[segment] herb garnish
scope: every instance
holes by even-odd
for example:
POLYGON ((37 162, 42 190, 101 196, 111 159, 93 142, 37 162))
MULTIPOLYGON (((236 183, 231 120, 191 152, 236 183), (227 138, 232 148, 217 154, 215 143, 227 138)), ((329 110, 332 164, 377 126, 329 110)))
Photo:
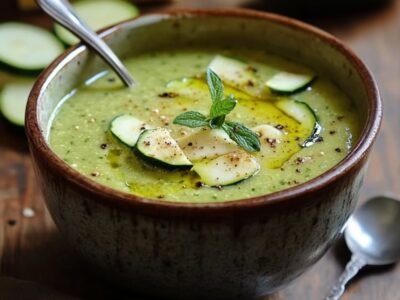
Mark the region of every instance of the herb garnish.
POLYGON ((193 128, 200 127, 208 127, 212 129, 217 128, 223 129, 229 136, 234 141, 241 147, 250 152, 259 151, 261 146, 257 134, 241 123, 226 121, 226 117, 235 107, 237 103, 237 99, 232 95, 225 97, 223 84, 221 80, 215 72, 214 73, 209 67, 207 70, 207 82, 211 97, 212 103, 210 110, 209 117, 205 116, 199 112, 194 111, 190 111, 180 114, 174 119, 173 123, 193 128))

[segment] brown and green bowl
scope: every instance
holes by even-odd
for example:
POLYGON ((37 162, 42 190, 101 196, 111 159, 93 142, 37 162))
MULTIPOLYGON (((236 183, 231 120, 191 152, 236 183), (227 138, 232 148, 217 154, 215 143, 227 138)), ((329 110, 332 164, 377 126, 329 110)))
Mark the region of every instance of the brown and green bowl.
POLYGON ((127 57, 173 45, 177 47, 191 45, 246 46, 250 48, 263 49, 306 64, 329 77, 354 100, 361 117, 363 130, 360 138, 349 155, 336 166, 318 177, 303 184, 278 192, 258 197, 229 202, 203 204, 179 203, 151 200, 115 190, 99 184, 79 173, 64 162, 51 150, 47 139, 52 116, 62 98, 84 80, 104 69, 106 65, 83 45, 68 50, 41 74, 29 98, 26 119, 26 128, 33 161, 48 209, 62 234, 100 273, 116 282, 137 292, 151 297, 177 299, 252 299, 277 291, 298 276, 319 259, 339 235, 346 221, 355 207, 366 169, 369 154, 379 128, 382 116, 381 102, 376 84, 364 64, 350 50, 334 37, 316 28, 292 19, 276 15, 248 10, 230 10, 185 10, 147 15, 122 23, 103 31, 102 35, 120 57, 127 57))

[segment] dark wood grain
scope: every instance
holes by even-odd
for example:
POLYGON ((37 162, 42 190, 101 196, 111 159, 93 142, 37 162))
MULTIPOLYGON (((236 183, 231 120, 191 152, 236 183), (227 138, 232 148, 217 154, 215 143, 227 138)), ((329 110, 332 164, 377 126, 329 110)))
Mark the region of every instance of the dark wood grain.
MULTIPOLYGON (((122 291, 117 290, 97 277, 69 248, 57 231, 44 205, 33 172, 25 139, 24 133, 8 125, 4 120, 0 118, 0 299, 62 299, 56 290, 65 295, 86 299, 132 298, 122 291), (22 209, 29 206, 35 210, 35 216, 31 218, 22 217, 22 209)), ((360 9, 351 13, 333 13, 328 10, 316 15, 308 11, 289 11, 288 14, 297 16, 334 34, 346 42, 368 65, 378 81, 384 102, 384 119, 382 130, 371 158, 369 171, 362 193, 360 203, 373 196, 383 194, 400 197, 400 106, 400 0, 372 8, 360 9)), ((269 297, 270 300, 304 300, 323 299, 330 286, 339 275, 349 255, 343 241, 339 241, 318 263, 283 291, 269 297)), ((343 298, 345 300, 399 300, 400 265, 371 269, 366 269, 352 282, 343 298)), ((233 0, 229 1, 191 0, 167 5, 147 6, 143 10, 150 10, 174 6, 211 7, 232 5, 252 8, 281 10, 275 5, 271 6, 269 1, 249 1, 233 0)), ((46 27, 51 25, 49 19, 39 13, 6 15, 7 19, 25 20, 46 27)))

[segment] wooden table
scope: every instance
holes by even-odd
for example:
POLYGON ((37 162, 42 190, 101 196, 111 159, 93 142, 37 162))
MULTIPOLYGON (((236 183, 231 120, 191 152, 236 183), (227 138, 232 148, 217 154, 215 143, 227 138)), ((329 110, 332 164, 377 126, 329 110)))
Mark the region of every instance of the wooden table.
MULTIPOLYGON (((71 251, 57 231, 45 207, 33 172, 24 134, 14 130, 0 118, 0 299, 61 299, 61 295, 47 290, 42 285, 70 296, 87 299, 132 299, 122 291, 118 291, 85 268, 85 264, 71 251), (35 216, 31 218, 24 217, 21 212, 26 206, 35 209, 35 216), (23 282, 11 280, 4 276, 36 282, 23 282)), ((346 42, 368 65, 378 81, 384 102, 385 114, 382 130, 372 155, 368 174, 363 189, 360 202, 375 195, 384 194, 400 196, 400 155, 397 155, 400 148, 400 0, 397 0, 378 8, 352 14, 320 17, 307 16, 302 18, 334 34, 346 42)), ((287 288, 267 299, 274 300, 305 300, 322 299, 342 270, 349 255, 343 241, 339 241, 319 262, 287 288)), ((343 299, 374 300, 399 300, 400 265, 364 270, 359 277, 351 283, 343 299)), ((223 1, 188 0, 168 5, 173 6, 211 7, 231 5, 263 9, 268 9, 268 1, 243 1, 239 0, 223 1)), ((40 13, 10 16, 9 17, 39 24, 43 26, 50 26, 51 22, 40 13)), ((156 7, 148 7, 143 10, 152 10, 156 7)))

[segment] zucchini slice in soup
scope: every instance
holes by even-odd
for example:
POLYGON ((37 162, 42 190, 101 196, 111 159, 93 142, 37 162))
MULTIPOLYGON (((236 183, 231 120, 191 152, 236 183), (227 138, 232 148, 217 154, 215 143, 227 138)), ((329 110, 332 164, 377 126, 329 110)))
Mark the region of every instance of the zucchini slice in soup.
POLYGON ((151 128, 146 123, 128 114, 124 114, 114 118, 111 122, 110 130, 115 137, 128 146, 130 147, 134 147, 141 133, 145 130, 151 128))
POLYGON ((249 178, 254 175, 259 171, 260 167, 255 157, 242 150, 231 152, 211 160, 195 164, 192 170, 196 172, 204 183, 209 186, 222 186, 234 184, 249 178))
POLYGON ((140 157, 153 165, 169 169, 191 169, 192 164, 174 139, 170 135, 169 131, 164 128, 158 128, 154 129, 150 129, 146 130, 140 135, 133 151, 140 157))
POLYGON ((220 55, 217 55, 211 62, 208 67, 214 71, 221 79, 226 84, 250 95, 259 97, 262 93, 262 90, 260 90, 260 86, 257 82, 256 69, 246 63, 239 60, 220 55))
POLYGON ((309 105, 303 102, 292 100, 281 100, 276 102, 276 106, 282 111, 286 114, 294 119, 307 129, 311 133, 304 141, 302 145, 303 147, 307 147, 312 145, 318 138, 321 130, 321 127, 318 122, 318 119, 315 113, 309 105))
POLYGON ((305 69, 303 73, 280 72, 275 75, 266 82, 266 84, 272 92, 285 93, 292 93, 302 89, 309 85, 313 80, 315 78, 315 74, 311 71, 305 69))
POLYGON ((179 139, 177 141, 179 145, 186 155, 191 161, 198 161, 204 159, 211 159, 216 157, 239 149, 236 143, 232 140, 230 138, 226 132, 220 129, 209 129, 203 128, 198 131, 194 133, 179 139))

